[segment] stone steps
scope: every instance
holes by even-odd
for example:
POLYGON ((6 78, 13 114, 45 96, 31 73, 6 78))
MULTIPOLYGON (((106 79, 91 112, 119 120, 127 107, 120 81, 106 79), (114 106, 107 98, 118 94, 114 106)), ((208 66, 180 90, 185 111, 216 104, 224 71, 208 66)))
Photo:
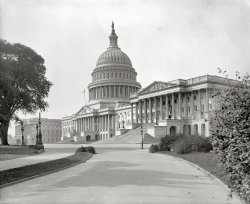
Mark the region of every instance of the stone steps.
MULTIPOLYGON (((141 135, 141 128, 140 126, 138 127, 133 129, 121 135, 116 136, 112 138, 106 140, 102 140, 95 143, 96 144, 136 144, 141 143, 142 140, 141 135)), ((155 143, 158 142, 155 138, 150 135, 146 133, 144 135, 144 143, 149 144, 155 143)))

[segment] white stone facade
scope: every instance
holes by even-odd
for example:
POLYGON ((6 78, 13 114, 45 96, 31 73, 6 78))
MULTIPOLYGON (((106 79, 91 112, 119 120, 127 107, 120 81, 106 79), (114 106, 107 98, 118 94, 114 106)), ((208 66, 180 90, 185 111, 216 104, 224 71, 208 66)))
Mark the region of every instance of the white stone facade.
POLYGON ((88 85, 89 95, 89 104, 83 107, 76 113, 68 117, 62 118, 62 138, 69 137, 74 137, 75 141, 80 140, 104 140, 114 136, 119 135, 128 130, 143 124, 145 132, 155 137, 160 137, 169 134, 184 134, 188 135, 192 134, 204 136, 209 136, 209 125, 210 115, 219 105, 219 100, 216 98, 211 98, 211 93, 217 89, 226 89, 231 83, 235 83, 235 81, 216 76, 206 75, 186 80, 180 79, 168 82, 161 82, 157 81, 142 89, 140 84, 136 79, 137 74, 129 58, 118 46, 117 41, 118 37, 115 32, 113 24, 112 25, 112 34, 109 36, 110 44, 107 50, 99 58, 92 74, 92 82, 88 85))
MULTIPOLYGON (((59 119, 53 119, 41 118, 41 127, 42 137, 43 143, 55 143, 61 140, 62 130, 61 120, 59 119)), ((32 145, 36 144, 36 132, 37 134, 36 126, 38 123, 38 118, 34 118, 30 119, 22 119, 24 127, 24 136, 25 144, 32 145)), ((15 136, 16 144, 21 144, 21 124, 16 122, 15 127, 15 136)))

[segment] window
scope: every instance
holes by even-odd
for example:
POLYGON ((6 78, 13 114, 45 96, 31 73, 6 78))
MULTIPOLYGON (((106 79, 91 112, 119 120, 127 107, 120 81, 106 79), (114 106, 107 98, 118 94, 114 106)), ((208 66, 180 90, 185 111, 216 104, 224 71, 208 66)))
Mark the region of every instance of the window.
POLYGON ((187 107, 188 113, 190 113, 190 106, 187 107))
POLYGON ((194 105, 194 110, 197 111, 197 105, 194 105))

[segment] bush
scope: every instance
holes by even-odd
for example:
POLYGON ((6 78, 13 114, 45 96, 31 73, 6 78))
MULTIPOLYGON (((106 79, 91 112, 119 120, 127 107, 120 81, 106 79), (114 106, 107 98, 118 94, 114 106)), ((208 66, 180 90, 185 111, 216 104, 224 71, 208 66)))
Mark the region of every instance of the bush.
MULTIPOLYGON (((217 155, 226 173, 226 175, 229 181, 229 186, 231 190, 237 192, 241 198, 250 203, 250 107, 250 96, 249 75, 246 75, 239 83, 226 90, 217 92, 212 96, 220 99, 220 108, 213 112, 211 120, 211 139, 214 149, 214 151, 217 155)), ((241 80, 241 78, 238 73, 236 75, 238 80, 241 80)))
POLYGON ((90 146, 86 147, 86 152, 93 153, 91 154, 96 154, 95 148, 93 146, 90 146))
POLYGON ((82 146, 80 147, 76 150, 76 153, 81 152, 86 152, 86 148, 82 146))
POLYGON ((174 148, 178 154, 185 154, 193 152, 208 152, 213 149, 212 145, 210 142, 208 138, 206 138, 199 136, 184 136, 176 142, 174 148))
POLYGON ((182 137, 184 136, 181 135, 166 135, 168 136, 161 137, 159 145, 159 150, 162 151, 170 151, 172 146, 173 146, 174 143, 182 137))
POLYGON ((84 147, 83 146, 79 147, 76 151, 76 153, 79 152, 87 152, 92 154, 96 154, 95 148, 92 146, 84 147))
POLYGON ((151 153, 154 153, 159 151, 159 146, 154 144, 152 144, 149 149, 150 154, 151 153))

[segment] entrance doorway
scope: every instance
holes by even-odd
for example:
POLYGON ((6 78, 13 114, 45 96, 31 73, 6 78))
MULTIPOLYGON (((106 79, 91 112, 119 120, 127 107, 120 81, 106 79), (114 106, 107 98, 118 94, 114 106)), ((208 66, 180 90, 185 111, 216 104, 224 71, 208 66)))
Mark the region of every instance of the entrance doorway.
POLYGON ((86 139, 87 142, 91 140, 91 136, 89 134, 88 136, 87 134, 86 139))
POLYGON ((171 126, 170 129, 170 135, 176 135, 176 127, 175 126, 171 126))

